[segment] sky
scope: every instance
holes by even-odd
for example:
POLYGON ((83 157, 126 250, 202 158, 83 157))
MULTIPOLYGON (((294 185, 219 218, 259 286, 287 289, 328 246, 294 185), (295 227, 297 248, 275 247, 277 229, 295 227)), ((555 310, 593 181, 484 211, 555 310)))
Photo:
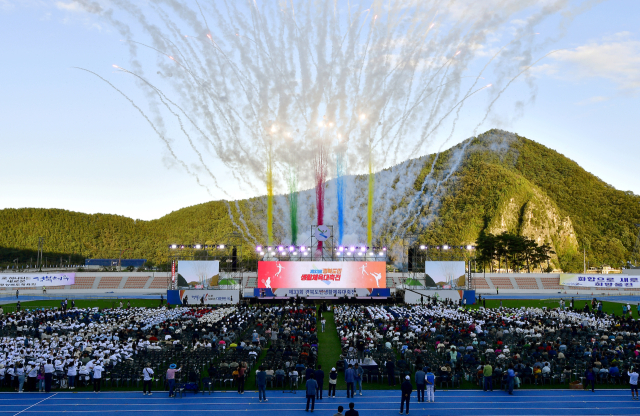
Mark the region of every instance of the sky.
MULTIPOLYGON (((216 199, 237 199, 264 194, 263 185, 241 189, 223 164, 213 155, 206 160, 227 194, 207 192, 170 158, 166 148, 140 114, 122 97, 96 78, 73 68, 82 67, 95 71, 127 93, 135 103, 145 103, 145 97, 132 79, 111 66, 130 63, 128 50, 117 33, 104 18, 87 12, 71 1, 0 0, 0 35, 4 63, 0 69, 0 140, 4 177, 0 184, 0 208, 58 208, 87 213, 109 213, 147 220, 158 218, 178 209, 216 199)), ((640 1, 634 0, 573 2, 591 5, 564 27, 558 27, 557 18, 537 28, 547 41, 537 55, 560 49, 531 68, 531 77, 515 81, 501 97, 481 131, 495 127, 514 132, 560 152, 615 188, 640 194, 637 166, 640 151, 640 1)), ((471 106, 448 143, 436 142, 423 153, 452 146, 469 137, 481 114, 471 106)), ((142 51, 139 59, 152 67, 158 58, 152 52, 142 51)), ((498 32, 486 51, 495 50, 503 41, 498 32)), ((504 31, 520 25, 517 15, 504 31)), ((143 33, 134 33, 134 38, 146 41, 143 33)), ((478 108, 487 105, 478 101, 478 108)))

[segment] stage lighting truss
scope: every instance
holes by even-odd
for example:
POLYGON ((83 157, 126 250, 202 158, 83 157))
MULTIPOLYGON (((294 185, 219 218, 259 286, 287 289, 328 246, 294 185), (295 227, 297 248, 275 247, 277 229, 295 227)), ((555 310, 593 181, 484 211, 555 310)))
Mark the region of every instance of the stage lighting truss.
POLYGON ((171 250, 183 250, 187 249, 198 250, 212 250, 216 249, 218 250, 222 250, 226 248, 226 244, 214 244, 210 245, 196 244, 171 244, 167 247, 171 250))
MULTIPOLYGON (((312 247, 302 245, 300 246, 295 245, 279 244, 280 245, 269 246, 257 245, 254 250, 258 256, 264 260, 273 260, 300 261, 311 260, 314 256, 312 247)), ((333 259, 338 260, 386 261, 387 257, 387 247, 371 247, 362 245, 356 246, 339 246, 334 248, 333 253, 333 259)))
POLYGON ((421 250, 438 250, 442 251, 453 250, 462 250, 471 251, 476 249, 476 247, 472 245, 469 245, 451 246, 447 244, 444 244, 440 245, 429 245, 431 246, 424 245, 420 245, 419 248, 421 250))

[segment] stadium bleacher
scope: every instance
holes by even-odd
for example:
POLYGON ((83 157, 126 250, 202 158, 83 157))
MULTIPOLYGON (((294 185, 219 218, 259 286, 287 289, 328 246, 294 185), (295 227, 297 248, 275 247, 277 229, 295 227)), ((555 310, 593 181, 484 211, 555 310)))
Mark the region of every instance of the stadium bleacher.
POLYGON ((160 289, 167 288, 168 286, 169 279, 166 277, 155 276, 148 287, 148 289, 160 289))
POLYGON ((75 279, 75 284, 70 286, 71 289, 92 289, 94 283, 96 278, 95 276, 76 276, 75 279))
POLYGON ((108 277, 104 276, 106 277, 102 277, 98 285, 98 289, 117 289, 122 281, 122 277, 108 277))
POLYGON ((129 276, 124 286, 125 289, 143 289, 145 285, 149 280, 152 276, 129 276))
MULTIPOLYGON (((487 279, 490 279, 493 284, 494 287, 497 287, 501 289, 514 289, 513 285, 509 277, 487 277, 487 279)), ((537 289, 537 284, 536 287, 537 289)))

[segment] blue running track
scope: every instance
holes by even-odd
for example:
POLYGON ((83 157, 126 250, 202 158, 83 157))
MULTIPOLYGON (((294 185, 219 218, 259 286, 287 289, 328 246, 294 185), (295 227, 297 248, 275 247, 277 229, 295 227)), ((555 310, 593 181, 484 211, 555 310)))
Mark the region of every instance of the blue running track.
MULTIPOLYGON (((233 392, 218 392, 195 395, 191 393, 181 398, 168 398, 166 392, 157 392, 150 396, 145 396, 140 392, 62 393, 12 393, 0 394, 0 414, 22 415, 33 414, 42 415, 57 414, 138 416, 153 413, 157 415, 184 415, 206 413, 225 414, 249 414, 267 411, 276 416, 303 415, 306 401, 303 391, 292 394, 279 391, 267 391, 269 401, 260 403, 256 391, 247 391, 243 396, 233 392)), ((410 415, 453 415, 457 416, 504 415, 532 416, 537 415, 638 415, 640 411, 640 401, 631 400, 630 390, 619 390, 582 391, 568 390, 517 390, 512 397, 502 391, 489 392, 473 391, 436 391, 436 403, 417 403, 415 391, 412 395, 410 415)), ((339 404, 348 409, 348 401, 353 401, 361 416, 380 415, 398 415, 400 391, 382 391, 368 390, 352 399, 347 399, 345 391, 338 391, 339 397, 317 400, 314 414, 331 415, 336 413, 339 404)))

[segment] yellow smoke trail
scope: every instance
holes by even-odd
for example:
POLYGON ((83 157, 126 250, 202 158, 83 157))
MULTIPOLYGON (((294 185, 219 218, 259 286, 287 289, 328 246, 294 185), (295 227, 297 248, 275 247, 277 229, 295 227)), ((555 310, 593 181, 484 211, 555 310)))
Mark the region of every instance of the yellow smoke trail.
POLYGON ((267 156, 267 169, 266 173, 267 195, 267 245, 271 246, 273 242, 273 228, 272 224, 273 210, 273 187, 272 164, 272 155, 270 150, 267 156))
POLYGON ((374 185, 374 177, 373 173, 371 157, 370 156, 369 163, 369 169, 368 192, 368 196, 367 219, 367 244, 370 248, 372 245, 372 225, 373 207, 374 185))

